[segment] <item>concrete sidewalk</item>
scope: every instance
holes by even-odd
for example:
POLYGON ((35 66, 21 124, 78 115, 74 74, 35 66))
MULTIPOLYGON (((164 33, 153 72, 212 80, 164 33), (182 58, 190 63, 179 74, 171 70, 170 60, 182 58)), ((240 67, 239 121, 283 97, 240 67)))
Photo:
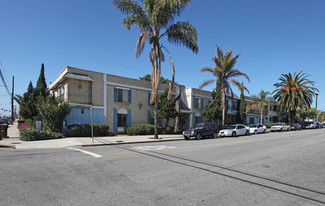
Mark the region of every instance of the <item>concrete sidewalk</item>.
POLYGON ((126 144, 131 144, 140 143, 153 142, 172 141, 183 140, 183 135, 159 135, 159 139, 152 139, 154 135, 132 136, 122 135, 102 137, 95 137, 93 142, 93 139, 89 137, 79 137, 59 139, 50 140, 34 141, 21 141, 19 138, 19 131, 17 127, 19 123, 15 122, 14 124, 9 126, 8 130, 8 134, 9 138, 3 138, 3 140, 0 140, 0 147, 12 148, 21 149, 34 149, 57 148, 61 148, 75 146, 98 146, 103 145, 126 144))

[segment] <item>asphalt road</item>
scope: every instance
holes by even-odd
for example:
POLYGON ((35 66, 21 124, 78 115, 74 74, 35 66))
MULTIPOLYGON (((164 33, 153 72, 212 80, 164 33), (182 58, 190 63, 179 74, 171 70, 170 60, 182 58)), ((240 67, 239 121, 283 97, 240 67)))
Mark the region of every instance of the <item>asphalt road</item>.
POLYGON ((223 205, 227 206, 238 205, 254 205, 273 206, 288 205, 296 206, 303 205, 325 205, 325 129, 320 129, 253 135, 230 138, 152 143, 93 147, 79 147, 59 149, 33 150, 18 150, 0 149, 0 205, 129 205, 223 205))

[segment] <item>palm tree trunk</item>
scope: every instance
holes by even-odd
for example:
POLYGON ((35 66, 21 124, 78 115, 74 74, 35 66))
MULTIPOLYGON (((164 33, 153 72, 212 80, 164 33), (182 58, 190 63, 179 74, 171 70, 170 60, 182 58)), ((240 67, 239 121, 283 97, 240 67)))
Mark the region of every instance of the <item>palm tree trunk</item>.
POLYGON ((178 86, 178 92, 179 98, 177 102, 177 112, 178 114, 175 121, 175 125, 174 132, 178 132, 179 131, 180 121, 180 112, 181 96, 181 86, 178 86))
POLYGON ((155 125, 154 130, 154 138, 156 139, 160 138, 158 136, 158 95, 157 93, 155 100, 155 104, 154 119, 154 125, 155 123, 154 127, 155 125))
POLYGON ((226 127, 225 126, 225 118, 226 114, 225 99, 225 90, 223 86, 222 89, 222 128, 226 127))
POLYGON ((260 123, 261 124, 263 124, 263 110, 261 110, 260 123))
POLYGON ((155 104, 154 110, 155 108, 154 115, 154 121, 155 125, 154 130, 154 138, 156 139, 160 138, 158 136, 158 89, 159 85, 157 85, 158 83, 158 52, 158 45, 155 45, 156 55, 154 63, 155 69, 155 85, 156 89, 155 104))

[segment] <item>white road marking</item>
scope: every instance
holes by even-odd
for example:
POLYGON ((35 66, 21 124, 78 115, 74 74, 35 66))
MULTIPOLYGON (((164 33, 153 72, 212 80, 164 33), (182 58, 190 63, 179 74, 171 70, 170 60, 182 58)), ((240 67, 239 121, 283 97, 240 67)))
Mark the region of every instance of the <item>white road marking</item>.
POLYGON ((99 158, 103 156, 95 153, 80 149, 76 148, 69 147, 66 149, 69 149, 81 152, 85 154, 87 154, 96 158, 99 158))
POLYGON ((142 151, 155 151, 160 150, 171 149, 175 149, 176 147, 162 145, 159 145, 155 146, 147 146, 137 147, 133 147, 134 149, 142 151))

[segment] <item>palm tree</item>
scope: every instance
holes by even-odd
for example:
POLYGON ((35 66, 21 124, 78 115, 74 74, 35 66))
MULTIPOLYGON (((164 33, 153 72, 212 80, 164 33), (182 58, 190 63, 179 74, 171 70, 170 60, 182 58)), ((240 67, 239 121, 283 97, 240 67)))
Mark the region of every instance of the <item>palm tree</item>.
POLYGON ((247 110, 248 110, 255 107, 255 108, 257 107, 260 113, 260 124, 264 123, 263 122, 263 112, 266 111, 267 113, 268 104, 271 99, 273 99, 269 96, 270 94, 270 92, 262 90, 261 90, 259 94, 257 95, 253 95, 252 94, 251 99, 255 102, 248 105, 247 110))
POLYGON ((113 4, 119 11, 127 16, 121 23, 129 30, 131 26, 135 26, 142 32, 137 42, 135 54, 136 58, 140 56, 145 46, 145 42, 148 41, 152 47, 149 56, 151 63, 151 72, 152 94, 150 99, 151 103, 155 103, 155 138, 158 138, 158 90, 161 71, 161 64, 164 60, 164 55, 161 49, 165 49, 169 55, 172 71, 172 82, 170 85, 168 97, 170 98, 174 80, 175 71, 173 62, 169 52, 163 45, 161 41, 163 37, 167 37, 168 42, 182 45, 196 53, 198 52, 197 38, 198 40, 196 29, 188 22, 180 22, 174 23, 174 19, 181 14, 185 7, 191 4, 191 0, 142 0, 142 6, 137 1, 131 0, 113 0, 113 4))
POLYGON ((306 73, 302 73, 302 70, 298 73, 291 74, 291 73, 286 74, 282 74, 280 78, 279 77, 280 82, 273 85, 277 88, 271 93, 274 94, 273 98, 278 102, 280 109, 285 110, 290 113, 291 121, 294 124, 296 113, 298 108, 304 108, 309 109, 312 103, 313 98, 318 90, 318 89, 314 87, 315 82, 306 78, 311 75, 306 75, 306 73))
POLYGON ((242 84, 233 78, 236 77, 241 76, 245 77, 248 81, 250 81, 249 77, 244 73, 234 68, 235 65, 240 55, 232 56, 233 51, 230 48, 225 54, 219 46, 217 48, 217 55, 212 58, 216 66, 213 68, 209 67, 205 67, 200 70, 199 73, 204 72, 209 72, 213 74, 216 79, 206 80, 200 85, 200 89, 214 82, 221 84, 216 87, 220 86, 222 99, 221 101, 222 113, 222 126, 224 129, 226 112, 225 95, 231 93, 233 98, 233 92, 230 83, 234 85, 241 90, 246 89, 244 90, 248 91, 246 87, 242 84))

